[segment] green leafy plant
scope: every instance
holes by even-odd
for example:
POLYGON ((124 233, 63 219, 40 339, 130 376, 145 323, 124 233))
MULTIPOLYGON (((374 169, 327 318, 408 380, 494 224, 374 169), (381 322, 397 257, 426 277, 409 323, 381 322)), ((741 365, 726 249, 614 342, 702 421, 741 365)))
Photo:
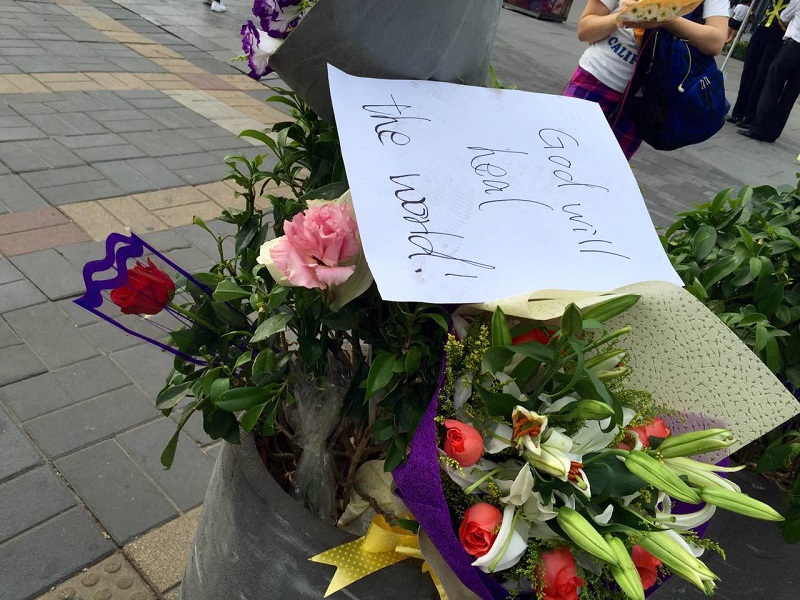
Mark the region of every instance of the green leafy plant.
MULTIPOLYGON (((678 215, 678 220, 660 236, 664 247, 687 289, 719 316, 791 390, 797 390, 800 385, 800 186, 775 188, 769 186, 743 187, 736 196, 731 189, 722 190, 713 200, 678 215)), ((782 526, 785 539, 791 542, 800 541, 800 479, 796 478, 800 453, 800 422, 794 420, 780 431, 773 432, 758 442, 764 453, 757 465, 758 472, 783 471, 777 477, 788 483, 790 507, 782 526)))

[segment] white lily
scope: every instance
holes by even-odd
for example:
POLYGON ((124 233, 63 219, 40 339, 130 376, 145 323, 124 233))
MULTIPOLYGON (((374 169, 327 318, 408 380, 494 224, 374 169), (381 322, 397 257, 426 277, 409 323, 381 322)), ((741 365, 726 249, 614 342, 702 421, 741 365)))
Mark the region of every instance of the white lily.
POLYGON ((473 390, 472 385, 472 374, 470 373, 456 380, 454 387, 454 395, 453 397, 454 407, 456 411, 460 411, 460 410, 466 402, 472 395, 473 390))
POLYGON ((472 565, 487 573, 502 571, 510 568, 517 563, 528 548, 527 543, 529 528, 528 524, 517 516, 515 506, 509 504, 505 507, 501 527, 497 537, 488 553, 474 561, 472 565))
POLYGON ((484 438, 484 449, 486 453, 491 454, 497 453, 512 446, 510 442, 513 435, 513 431, 511 427, 505 424, 491 422, 486 424, 485 428, 486 434, 484 438))
POLYGON ((455 335, 458 340, 464 340, 467 335, 468 322, 461 316, 457 314, 451 314, 453 328, 455 335))
POLYGON ((536 470, 555 476, 563 481, 567 481, 571 465, 571 461, 564 452, 557 448, 543 443, 541 445, 539 454, 535 454, 525 449, 522 454, 536 470))
POLYGON ((696 558, 699 558, 705 551, 705 549, 697 546, 686 541, 685 538, 674 531, 668 530, 664 533, 666 533, 672 538, 676 541, 682 546, 696 558))
POLYGON ((604 511, 596 515, 591 516, 595 522, 601 525, 608 525, 609 522, 613 514, 613 504, 609 504, 604 511))
POLYGON ((660 492, 655 507, 655 520, 662 525, 671 529, 678 531, 684 531, 698 527, 712 518, 716 510, 716 506, 707 503, 700 510, 690 513, 678 514, 672 512, 672 499, 665 492, 660 492))
POLYGON ((721 487, 736 492, 740 492, 741 488, 733 482, 717 475, 704 463, 683 457, 665 458, 664 463, 671 471, 679 476, 685 476, 691 484, 701 487, 721 487))
POLYGON ((522 513, 525 519, 530 522, 543 522, 556 517, 558 513, 556 511, 552 501, 545 504, 540 493, 534 490, 531 495, 522 507, 522 513))
POLYGON ((521 452, 524 449, 534 455, 540 454, 541 439, 548 425, 548 418, 533 411, 528 410, 522 406, 518 405, 512 410, 512 416, 513 428, 511 440, 521 452))
MULTIPOLYGON (((584 426, 572 436, 573 446, 573 452, 583 455, 592 452, 596 452, 605 448, 616 438, 619 432, 619 428, 615 427, 609 433, 604 433, 602 430, 609 427, 612 419, 609 418, 601 421, 590 420, 585 422, 584 426)), ((622 427, 627 426, 636 414, 634 410, 627 408, 623 408, 623 418, 622 427)))
POLYGON ((495 480, 495 482, 501 490, 508 495, 501 498, 502 502, 516 506, 522 506, 530 499, 533 493, 533 488, 534 480, 529 465, 525 464, 520 470, 517 476, 513 482, 506 480, 495 480))

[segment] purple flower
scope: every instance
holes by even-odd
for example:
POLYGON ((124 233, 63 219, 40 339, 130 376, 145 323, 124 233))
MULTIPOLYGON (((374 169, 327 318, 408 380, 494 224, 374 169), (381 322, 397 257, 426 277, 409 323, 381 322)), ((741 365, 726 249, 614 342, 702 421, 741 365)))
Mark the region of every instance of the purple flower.
POLYGON ((254 0, 253 13, 259 20, 261 27, 268 36, 276 38, 286 38, 294 27, 296 27, 303 16, 302 0, 254 0))
POLYGON ((252 21, 248 21, 241 29, 242 41, 242 48, 244 53, 248 58, 248 64, 250 68, 249 76, 257 80, 272 71, 268 63, 270 57, 278 48, 281 44, 282 40, 272 38, 263 31, 259 30, 252 21))

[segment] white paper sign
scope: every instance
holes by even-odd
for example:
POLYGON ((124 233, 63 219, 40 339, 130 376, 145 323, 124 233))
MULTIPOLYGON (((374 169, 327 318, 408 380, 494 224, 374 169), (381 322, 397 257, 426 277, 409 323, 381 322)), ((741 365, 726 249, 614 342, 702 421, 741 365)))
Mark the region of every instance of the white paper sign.
POLYGON ((508 90, 497 90, 426 81, 382 80, 352 77, 329 65, 329 79, 337 125, 365 255, 384 300, 442 303, 477 303, 543 289, 604 291, 640 281, 661 280, 681 284, 660 244, 632 172, 597 104, 583 100, 508 90))

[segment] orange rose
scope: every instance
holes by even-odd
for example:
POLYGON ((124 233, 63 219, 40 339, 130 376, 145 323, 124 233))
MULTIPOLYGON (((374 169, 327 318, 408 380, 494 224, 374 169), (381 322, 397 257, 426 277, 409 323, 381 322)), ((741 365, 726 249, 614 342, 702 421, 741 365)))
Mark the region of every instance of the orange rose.
POLYGON ((648 589, 656 583, 657 577, 657 571, 662 562, 639 545, 634 545, 632 549, 632 558, 633 562, 636 567, 642 582, 643 589, 648 589))
MULTIPOLYGON (((627 428, 627 432, 632 432, 636 434, 643 446, 650 448, 650 436, 662 438, 667 438, 670 434, 670 430, 661 419, 655 418, 651 424, 631 428, 627 428)), ((630 450, 634 447, 625 440, 619 444, 619 448, 630 450)))
POLYGON ((461 524, 459 528, 459 538, 466 551, 471 555, 478 558, 488 553, 495 541, 502 519, 502 512, 494 506, 486 503, 480 503, 470 507, 466 510, 461 524))
POLYGON ((448 419, 443 423, 447 429, 443 449, 447 456, 455 460, 463 468, 470 467, 477 463, 484 451, 483 438, 479 432, 471 426, 456 420, 448 419))
POLYGON ((541 555, 545 586, 543 600, 578 600, 578 588, 584 584, 583 580, 578 576, 574 559, 568 548, 564 546, 552 551, 542 553, 541 555))

